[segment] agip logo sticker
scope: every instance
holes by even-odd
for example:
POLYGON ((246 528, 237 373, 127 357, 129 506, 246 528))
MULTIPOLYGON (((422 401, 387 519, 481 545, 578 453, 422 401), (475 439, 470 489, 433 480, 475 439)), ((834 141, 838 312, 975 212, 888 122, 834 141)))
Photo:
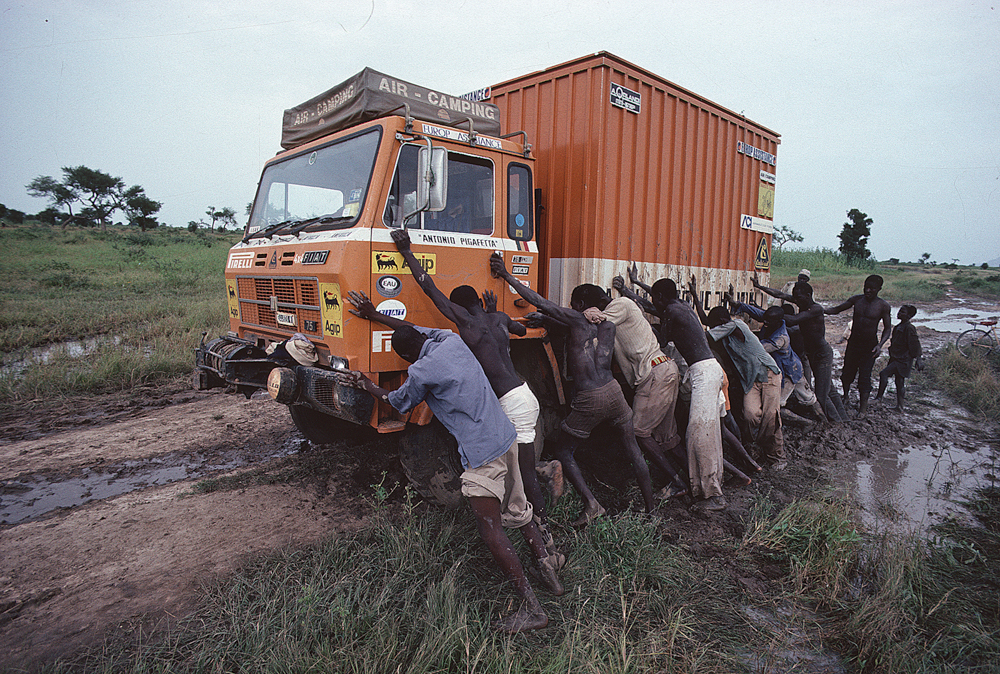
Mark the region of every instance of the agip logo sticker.
MULTIPOLYGON (((398 274, 412 274, 401 253, 385 251, 372 251, 372 273, 383 274, 389 273, 398 274)), ((436 276, 436 253, 418 253, 414 252, 414 256, 418 261, 424 272, 436 276)))
POLYGON ((235 280, 226 280, 229 313, 230 317, 237 320, 240 318, 239 307, 239 300, 237 292, 237 285, 235 280))
POLYGON ((319 283, 321 307, 321 312, 323 323, 323 335, 332 337, 343 338, 343 310, 341 300, 340 286, 336 283, 319 283))

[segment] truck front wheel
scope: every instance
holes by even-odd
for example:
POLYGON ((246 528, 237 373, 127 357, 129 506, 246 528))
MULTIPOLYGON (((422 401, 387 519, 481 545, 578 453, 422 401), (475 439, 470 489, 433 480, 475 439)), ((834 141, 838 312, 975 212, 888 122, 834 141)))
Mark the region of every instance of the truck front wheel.
POLYGON ((314 444, 330 444, 346 440, 354 440, 364 438, 374 434, 374 430, 367 426, 363 426, 335 417, 328 415, 303 405, 289 405, 289 412, 296 427, 303 436, 314 444))
POLYGON ((458 507, 463 504, 464 498, 461 493, 461 481, 460 476, 463 471, 457 449, 457 442, 438 420, 434 419, 427 426, 408 425, 399 442, 400 459, 404 472, 416 491, 427 500, 448 507, 458 507))

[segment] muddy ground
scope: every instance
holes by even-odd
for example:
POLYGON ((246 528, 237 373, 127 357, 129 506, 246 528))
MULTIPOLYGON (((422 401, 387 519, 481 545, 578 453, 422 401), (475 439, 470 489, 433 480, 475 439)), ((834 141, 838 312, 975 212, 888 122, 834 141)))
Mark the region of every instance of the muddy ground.
MULTIPOLYGON (((109 637, 168 627, 196 607, 203 585, 223 576, 251 557, 285 546, 304 546, 337 532, 363 527, 370 512, 368 498, 386 470, 388 483, 403 481, 390 439, 366 444, 366 452, 351 451, 350 445, 311 447, 296 431, 285 408, 264 399, 190 390, 185 380, 125 393, 50 403, 36 400, 0 414, 0 651, 0 669, 17 668, 68 656, 109 637), (199 479, 230 476, 222 490, 196 490, 199 479)), ((947 404, 942 395, 912 389, 908 414, 898 415, 879 405, 865 418, 821 429, 793 421, 785 425, 786 446, 792 462, 785 472, 759 474, 750 487, 727 487, 728 510, 703 517, 690 514, 683 503, 666 503, 659 510, 668 539, 702 555, 714 555, 719 541, 741 536, 753 498, 763 493, 779 504, 810 493, 818 485, 839 484, 854 465, 887 451, 909 452, 916 446, 996 447, 997 431, 947 404)), ((1000 313, 996 305, 954 300, 920 307, 922 313, 956 308, 1000 313)), ((768 592, 770 578, 733 571, 751 592, 768 592)), ((935 349, 955 336, 920 327, 926 351, 935 349)), ((846 315, 830 318, 830 341, 835 343, 846 324, 846 315)), ((613 477, 602 490, 613 509, 629 506, 607 490, 616 486, 613 477)))

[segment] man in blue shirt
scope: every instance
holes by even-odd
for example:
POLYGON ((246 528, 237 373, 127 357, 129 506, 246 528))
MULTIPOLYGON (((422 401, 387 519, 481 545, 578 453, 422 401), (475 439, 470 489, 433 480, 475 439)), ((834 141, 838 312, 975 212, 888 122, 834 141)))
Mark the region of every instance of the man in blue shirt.
POLYGON ((541 533, 532 520, 532 508, 525 496, 518 466, 516 431, 501 407, 478 361, 459 336, 449 331, 418 327, 403 322, 394 329, 391 345, 399 356, 411 363, 406 380, 400 388, 391 392, 381 388, 359 372, 351 373, 352 383, 405 414, 425 400, 435 415, 456 439, 463 466, 462 489, 476 518, 479 532, 501 569, 511 581, 522 600, 519 610, 501 621, 499 627, 508 633, 544 628, 548 620, 527 579, 519 559, 503 527, 520 528, 537 560, 542 581, 553 595, 564 593, 555 571, 555 560, 547 554, 541 533))

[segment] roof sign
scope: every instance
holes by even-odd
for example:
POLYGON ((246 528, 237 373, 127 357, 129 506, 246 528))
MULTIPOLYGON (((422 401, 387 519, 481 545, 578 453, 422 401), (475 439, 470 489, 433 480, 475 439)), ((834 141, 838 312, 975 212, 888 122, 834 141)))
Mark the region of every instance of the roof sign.
POLYGON ((742 141, 737 141, 737 152, 748 156, 754 159, 759 160, 771 165, 776 165, 776 156, 742 141))

